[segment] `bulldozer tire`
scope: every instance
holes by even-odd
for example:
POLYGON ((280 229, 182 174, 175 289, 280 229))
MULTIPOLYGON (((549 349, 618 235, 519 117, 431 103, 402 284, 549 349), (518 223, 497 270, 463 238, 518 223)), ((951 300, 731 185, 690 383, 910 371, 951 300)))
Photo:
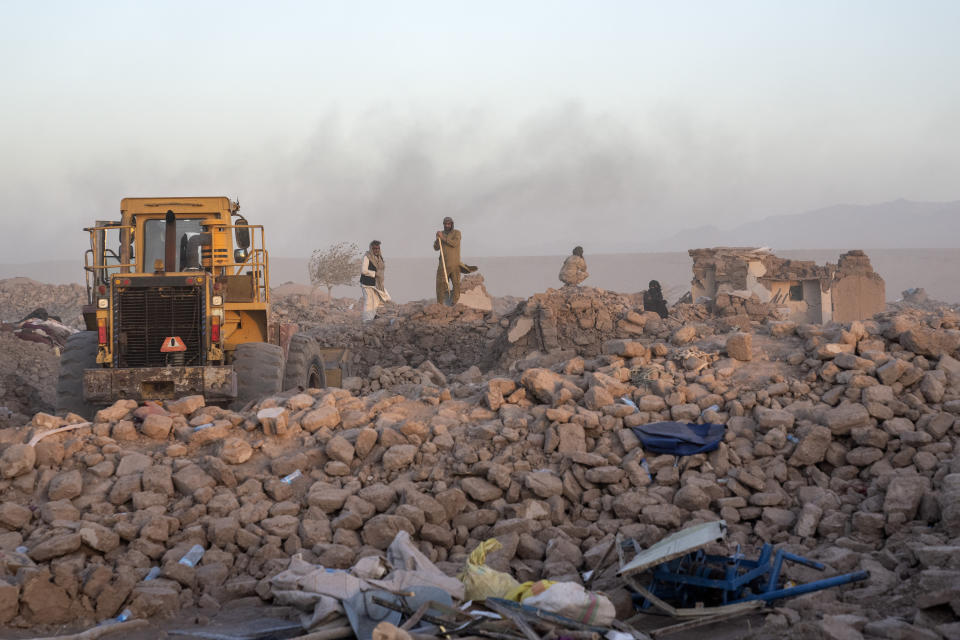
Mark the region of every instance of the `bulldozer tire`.
POLYGON ((283 351, 280 346, 264 343, 245 343, 237 346, 232 362, 237 378, 237 396, 232 405, 235 410, 242 409, 249 403, 281 392, 283 369, 283 351))
POLYGON ((325 365, 319 345, 312 337, 304 334, 295 334, 290 341, 284 376, 283 389, 287 390, 299 387, 304 389, 313 388, 321 389, 326 387, 325 365))
POLYGON ((96 331, 82 331, 69 336, 61 355, 57 387, 56 412, 62 414, 73 412, 88 419, 92 418, 95 406, 84 401, 83 392, 83 373, 85 369, 97 367, 96 359, 98 351, 98 337, 96 331))

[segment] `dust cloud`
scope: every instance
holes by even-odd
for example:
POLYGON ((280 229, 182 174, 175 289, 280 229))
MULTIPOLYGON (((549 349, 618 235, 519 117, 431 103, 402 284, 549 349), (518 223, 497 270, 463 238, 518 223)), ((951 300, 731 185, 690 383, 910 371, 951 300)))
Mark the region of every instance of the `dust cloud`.
POLYGON ((801 130, 777 129, 771 121, 745 123, 729 118, 712 121, 670 105, 656 105, 641 114, 593 110, 578 102, 569 103, 512 118, 495 109, 476 107, 440 112, 382 107, 348 115, 333 108, 316 116, 316 125, 301 135, 235 137, 227 143, 213 137, 152 140, 148 131, 139 139, 62 150, 59 156, 17 165, 8 159, 6 178, 0 185, 0 216, 18 229, 18 241, 8 249, 4 263, 32 262, 53 252, 58 259, 81 256, 87 241, 80 229, 97 219, 116 218, 120 199, 125 196, 224 195, 239 199, 249 220, 267 224, 269 249, 276 256, 303 257, 338 240, 365 245, 373 236, 383 240, 385 255, 397 257, 430 256, 433 233, 444 216, 450 215, 464 232, 465 256, 563 255, 579 243, 589 254, 664 250, 663 239, 687 228, 709 224, 728 228, 763 216, 797 212, 841 202, 874 202, 901 197, 948 198, 956 195, 922 167, 958 167, 945 141, 934 141, 908 160, 867 131, 847 132, 845 145, 834 145, 827 163, 801 130))

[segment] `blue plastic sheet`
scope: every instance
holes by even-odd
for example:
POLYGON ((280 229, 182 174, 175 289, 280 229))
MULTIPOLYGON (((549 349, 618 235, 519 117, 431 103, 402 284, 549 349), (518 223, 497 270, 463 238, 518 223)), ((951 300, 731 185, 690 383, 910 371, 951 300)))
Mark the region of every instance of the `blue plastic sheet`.
POLYGON ((667 421, 632 427, 633 431, 640 440, 646 452, 679 456, 686 456, 709 452, 715 450, 724 437, 726 429, 726 425, 709 423, 703 424, 698 424, 667 421))

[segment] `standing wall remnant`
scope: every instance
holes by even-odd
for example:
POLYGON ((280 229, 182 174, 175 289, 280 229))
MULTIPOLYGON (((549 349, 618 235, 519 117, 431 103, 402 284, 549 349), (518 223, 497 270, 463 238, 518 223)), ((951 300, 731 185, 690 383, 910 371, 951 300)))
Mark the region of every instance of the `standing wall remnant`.
POLYGON ((882 277, 874 271, 867 255, 861 250, 852 250, 840 256, 837 270, 832 284, 833 300, 833 322, 842 323, 869 318, 885 309, 885 283, 882 277))
POLYGON ((838 264, 817 265, 812 261, 789 260, 775 256, 769 249, 748 247, 717 247, 689 250, 689 254, 693 260, 693 278, 690 289, 693 300, 704 299, 716 301, 718 296, 729 296, 756 300, 770 305, 794 321, 811 323, 846 322, 868 318, 885 308, 885 287, 883 279, 873 270, 868 257, 860 250, 852 250, 841 255, 838 264))

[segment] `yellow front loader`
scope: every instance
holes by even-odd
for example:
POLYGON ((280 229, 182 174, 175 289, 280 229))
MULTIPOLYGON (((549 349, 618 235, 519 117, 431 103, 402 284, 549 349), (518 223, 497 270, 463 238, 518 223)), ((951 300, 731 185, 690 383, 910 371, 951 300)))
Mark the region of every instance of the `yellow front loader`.
POLYGON ((250 225, 239 213, 239 204, 223 197, 123 198, 120 221, 100 221, 88 229, 91 245, 85 256, 88 302, 83 311, 87 329, 70 337, 62 353, 56 409, 88 416, 98 407, 122 398, 141 401, 170 399, 202 393, 208 402, 241 408, 254 400, 295 387, 310 388, 340 385, 349 357, 343 349, 321 349, 313 338, 296 332, 296 325, 272 323, 269 296, 269 264, 262 225, 250 225), (328 369, 325 360, 336 364, 328 369))

